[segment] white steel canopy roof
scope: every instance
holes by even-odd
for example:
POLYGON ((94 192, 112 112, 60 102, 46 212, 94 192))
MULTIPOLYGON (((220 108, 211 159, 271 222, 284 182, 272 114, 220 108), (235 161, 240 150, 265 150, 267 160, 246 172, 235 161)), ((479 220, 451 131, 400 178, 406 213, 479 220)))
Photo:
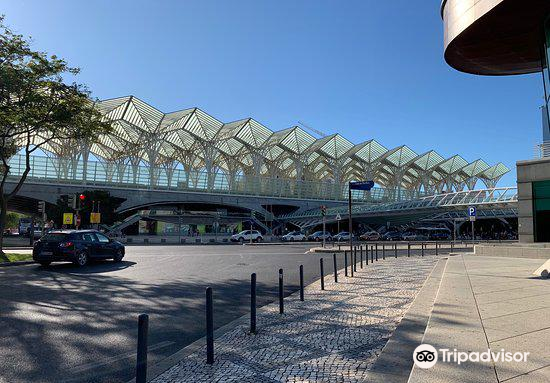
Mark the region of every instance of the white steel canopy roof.
MULTIPOLYGON (((444 187, 461 191, 465 184, 470 190, 479 179, 492 188, 509 169, 502 162, 491 166, 481 159, 469 162, 458 154, 446 159, 434 150, 419 155, 405 144, 389 150, 374 139, 356 144, 339 134, 333 134, 319 139, 297 126, 274 132, 251 117, 225 124, 196 107, 168 113, 164 113, 132 95, 97 102, 96 106, 108 121, 113 121, 113 133, 102 136, 89 146, 89 150, 97 157, 106 161, 122 161, 126 158, 147 163, 152 166, 168 163, 180 164, 187 169, 199 168, 218 172, 246 174, 252 172, 273 177, 297 178, 301 180, 324 181, 342 183, 349 180, 372 179, 381 186, 420 190, 421 186, 441 191, 444 187)), ((61 145, 53 143, 45 149, 58 157, 65 155, 61 145)))

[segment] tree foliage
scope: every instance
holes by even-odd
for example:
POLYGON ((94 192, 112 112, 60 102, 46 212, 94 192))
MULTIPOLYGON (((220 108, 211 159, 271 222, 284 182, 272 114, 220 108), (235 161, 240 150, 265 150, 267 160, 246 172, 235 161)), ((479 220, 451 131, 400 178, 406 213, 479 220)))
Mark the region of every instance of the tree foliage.
POLYGON ((102 119, 101 115, 90 98, 90 93, 86 86, 75 82, 69 83, 65 79, 79 74, 79 69, 69 66, 65 60, 32 49, 30 39, 15 33, 4 24, 3 15, 0 19, 0 256, 2 252, 2 234, 5 226, 8 201, 19 192, 31 169, 30 156, 38 150, 46 148, 52 140, 89 141, 93 140, 100 134, 110 132, 110 124, 102 119), (20 151, 25 157, 25 168, 21 176, 16 177, 10 174, 9 158, 20 151), (15 186, 8 193, 5 188, 8 177, 15 178, 15 186))

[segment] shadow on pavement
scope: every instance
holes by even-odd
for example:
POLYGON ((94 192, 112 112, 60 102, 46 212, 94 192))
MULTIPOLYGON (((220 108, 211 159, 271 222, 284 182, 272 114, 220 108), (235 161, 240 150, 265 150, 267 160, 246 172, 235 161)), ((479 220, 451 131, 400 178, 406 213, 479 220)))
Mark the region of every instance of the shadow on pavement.
POLYGON ((136 262, 130 261, 122 261, 117 263, 110 260, 99 260, 90 262, 87 266, 81 267, 71 263, 53 263, 48 266, 38 266, 39 270, 62 273, 85 274, 102 273, 123 270, 136 264, 136 262))

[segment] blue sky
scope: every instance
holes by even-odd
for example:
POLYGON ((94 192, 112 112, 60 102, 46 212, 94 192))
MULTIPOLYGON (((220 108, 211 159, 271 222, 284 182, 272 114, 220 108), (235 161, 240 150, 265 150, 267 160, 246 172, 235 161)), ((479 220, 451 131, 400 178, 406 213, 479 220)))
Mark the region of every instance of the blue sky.
POLYGON ((540 74, 508 77, 483 77, 464 74, 451 69, 443 59, 442 23, 439 13, 440 0, 346 1, 251 0, 247 1, 168 0, 82 1, 0 0, 0 12, 5 14, 7 24, 17 31, 33 37, 35 48, 66 58, 70 64, 83 68, 78 80, 89 86, 96 98, 109 98, 132 94, 165 112, 196 106, 226 122, 251 116, 275 131, 301 122, 327 133, 340 133, 355 143, 374 138, 390 149, 405 143, 419 154, 434 148, 445 157, 459 153, 469 161, 482 158, 491 164, 501 161, 513 170, 499 183, 504 187, 515 183, 515 160, 532 158, 534 145, 541 140, 540 106, 544 100, 540 74))

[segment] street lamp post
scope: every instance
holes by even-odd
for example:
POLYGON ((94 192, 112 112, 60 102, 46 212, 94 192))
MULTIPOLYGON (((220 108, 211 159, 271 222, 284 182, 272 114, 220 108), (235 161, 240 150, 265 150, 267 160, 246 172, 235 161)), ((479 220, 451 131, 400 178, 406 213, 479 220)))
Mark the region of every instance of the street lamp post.
POLYGON ((374 185, 374 181, 350 181, 348 184, 348 208, 349 220, 348 224, 349 230, 349 243, 350 253, 352 252, 353 242, 353 235, 352 228, 353 230, 352 215, 352 190, 360 190, 367 191, 371 190, 374 185))
POLYGON ((352 183, 350 182, 348 186, 348 218, 349 216, 348 222, 349 240, 349 244, 350 254, 352 253, 353 241, 353 237, 352 230, 353 226, 352 221, 352 192, 351 194, 352 187, 352 183))

